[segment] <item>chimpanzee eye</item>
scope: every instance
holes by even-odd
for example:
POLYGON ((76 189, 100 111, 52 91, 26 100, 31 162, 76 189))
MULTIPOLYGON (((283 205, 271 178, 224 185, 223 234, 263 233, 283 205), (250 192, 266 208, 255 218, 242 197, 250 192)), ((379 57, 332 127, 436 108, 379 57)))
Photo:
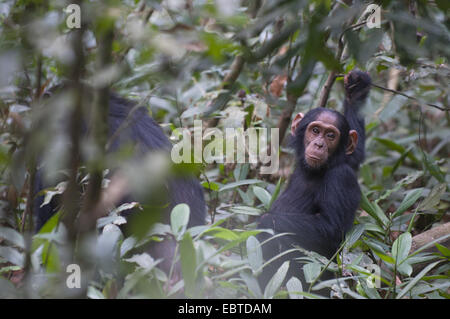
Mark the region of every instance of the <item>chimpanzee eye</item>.
POLYGON ((320 131, 318 127, 313 127, 312 130, 313 133, 318 134, 319 134, 320 131))
POLYGON ((327 137, 330 139, 334 139, 335 138, 335 134, 331 132, 327 134, 327 137))

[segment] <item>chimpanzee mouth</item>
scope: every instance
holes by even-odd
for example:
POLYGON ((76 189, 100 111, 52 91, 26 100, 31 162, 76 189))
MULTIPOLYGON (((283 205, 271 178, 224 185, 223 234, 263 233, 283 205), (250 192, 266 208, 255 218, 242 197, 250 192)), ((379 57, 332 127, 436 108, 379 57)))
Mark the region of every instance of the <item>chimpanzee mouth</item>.
POLYGON ((312 155, 306 155, 307 159, 310 160, 314 161, 315 162, 320 162, 323 160, 320 157, 312 155))

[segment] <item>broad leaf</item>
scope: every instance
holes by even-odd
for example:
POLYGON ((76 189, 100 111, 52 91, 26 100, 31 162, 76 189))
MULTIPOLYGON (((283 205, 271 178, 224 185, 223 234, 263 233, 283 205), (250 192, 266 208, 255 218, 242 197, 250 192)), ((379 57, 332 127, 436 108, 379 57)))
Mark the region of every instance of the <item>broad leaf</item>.
POLYGON ((303 295, 298 294, 299 292, 303 292, 303 289, 301 281, 297 278, 295 277, 291 277, 286 284, 286 287, 288 291, 290 299, 303 299, 303 295))
POLYGON ((177 241, 181 239, 187 227, 189 221, 190 209, 188 205, 183 203, 184 204, 179 204, 174 207, 171 213, 171 228, 173 233, 177 239, 177 241))
POLYGON ((187 231, 179 243, 180 247, 180 258, 182 273, 184 281, 185 289, 186 296, 191 297, 196 296, 196 280, 197 276, 196 269, 197 266, 196 261, 196 252, 192 238, 187 231))
POLYGON ((285 261, 282 265, 273 276, 268 283, 265 289, 264 294, 264 298, 268 298, 266 299, 272 298, 281 286, 284 280, 286 275, 289 268, 289 261, 285 261))
POLYGON ((309 263, 303 266, 303 270, 305 277, 306 282, 310 283, 314 281, 317 278, 321 271, 321 265, 317 263, 309 263))
POLYGON ((254 272, 260 267, 261 267, 263 263, 263 259, 262 250, 259 242, 255 236, 250 236, 247 240, 246 244, 248 260, 251 267, 254 272))
POLYGON ((420 197, 423 191, 423 188, 419 188, 411 191, 407 194, 400 205, 397 210, 393 213, 392 218, 394 218, 403 213, 415 203, 420 197))
POLYGON ((267 191, 263 188, 258 186, 253 186, 253 192, 258 199, 262 202, 265 208, 269 208, 270 203, 271 201, 272 195, 267 191))

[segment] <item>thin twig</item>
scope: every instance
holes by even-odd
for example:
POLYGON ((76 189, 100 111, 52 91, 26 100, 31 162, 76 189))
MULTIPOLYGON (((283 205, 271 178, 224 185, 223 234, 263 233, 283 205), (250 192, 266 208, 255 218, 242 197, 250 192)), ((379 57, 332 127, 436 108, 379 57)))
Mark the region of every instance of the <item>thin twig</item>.
POLYGON ((440 110, 443 111, 449 111, 450 109, 449 107, 441 107, 435 104, 427 103, 420 100, 412 96, 410 96, 402 92, 395 90, 383 87, 379 85, 372 83, 371 84, 371 85, 377 88, 396 94, 406 97, 406 98, 414 100, 421 104, 427 105, 440 110))
POLYGON ((350 30, 355 29, 366 24, 367 22, 368 21, 365 21, 351 25, 345 29, 344 29, 340 35, 339 39, 339 43, 343 43, 343 37, 346 32, 350 30))
MULTIPOLYGON (((325 107, 329 97, 330 92, 335 80, 338 76, 334 70, 330 72, 330 73, 323 87, 318 105, 320 107, 325 107)), ((338 44, 338 48, 336 56, 336 60, 340 62, 344 51, 344 46, 343 37, 346 32, 353 29, 357 28, 366 24, 366 21, 362 21, 364 22, 354 24, 344 29, 341 33, 339 37, 338 44)))
MULTIPOLYGON (((412 96, 406 94, 400 91, 384 87, 374 83, 371 83, 371 85, 379 89, 380 89, 396 94, 400 95, 418 102, 420 104, 427 105, 440 110, 443 111, 450 111, 450 108, 448 107, 442 107, 435 104, 429 103, 424 102, 412 96)), ((346 75, 342 74, 335 74, 336 78, 339 77, 343 77, 346 75)))

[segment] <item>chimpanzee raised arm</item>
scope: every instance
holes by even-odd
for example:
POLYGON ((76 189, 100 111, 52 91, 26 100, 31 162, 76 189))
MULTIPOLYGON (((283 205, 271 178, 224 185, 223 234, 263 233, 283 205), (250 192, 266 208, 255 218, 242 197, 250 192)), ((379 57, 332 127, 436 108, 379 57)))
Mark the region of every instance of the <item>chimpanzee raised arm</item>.
POLYGON ((364 119, 359 112, 363 105, 364 105, 370 90, 371 84, 371 78, 367 73, 357 70, 350 73, 344 77, 344 85, 346 93, 346 97, 344 103, 344 115, 348 122, 351 130, 355 130, 357 133, 357 144, 353 152, 347 153, 348 155, 349 164, 353 169, 358 170, 360 165, 364 160, 365 156, 365 123, 364 119))

